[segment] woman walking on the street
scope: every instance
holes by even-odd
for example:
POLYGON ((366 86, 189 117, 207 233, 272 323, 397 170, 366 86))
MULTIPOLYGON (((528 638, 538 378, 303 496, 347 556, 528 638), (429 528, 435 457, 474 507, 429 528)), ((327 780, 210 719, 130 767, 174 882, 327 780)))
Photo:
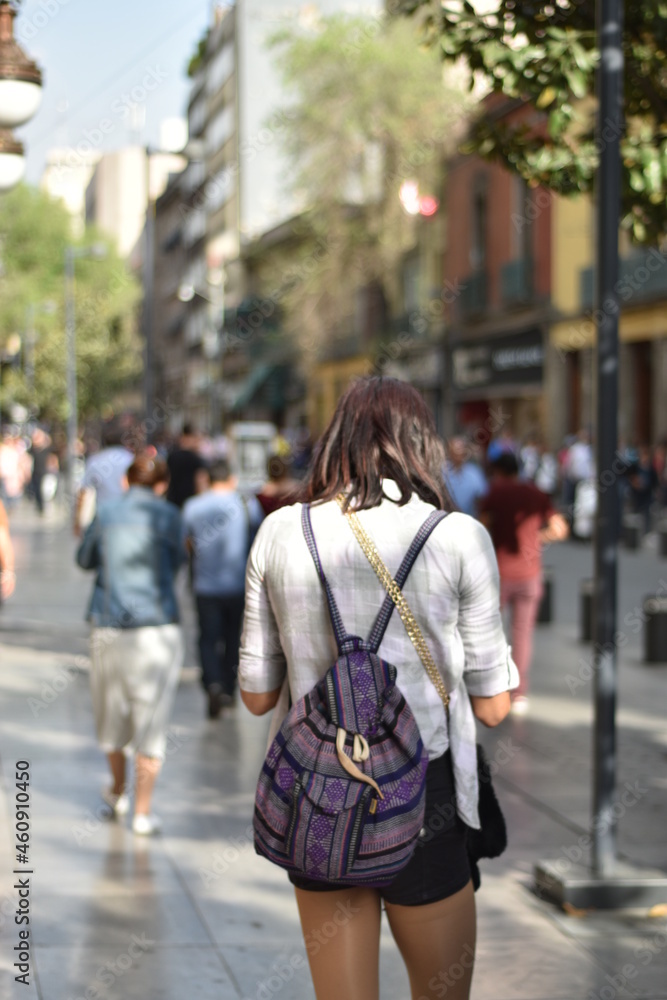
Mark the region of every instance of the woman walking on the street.
POLYGON ((14 593, 16 579, 14 568, 14 551, 9 528, 9 520, 3 504, 0 500, 0 604, 14 593))
POLYGON ((111 786, 102 796, 117 817, 129 811, 126 777, 126 752, 135 754, 135 807, 132 827, 136 834, 150 835, 160 830, 160 822, 151 812, 152 791, 165 754, 167 728, 183 661, 183 642, 173 583, 182 560, 180 511, 162 498, 168 479, 166 463, 140 455, 126 472, 128 488, 122 496, 102 503, 77 552, 77 562, 83 569, 98 571, 88 615, 93 625, 91 640, 91 687, 98 740, 107 754, 112 778, 111 786))
POLYGON ((512 654, 519 671, 521 683, 513 699, 512 712, 523 715, 528 709, 529 674, 532 655, 533 632, 543 591, 541 550, 544 543, 564 540, 570 533, 565 519, 553 509, 551 498, 531 483, 519 481, 519 466, 515 455, 507 453, 498 457, 491 465, 491 487, 480 503, 480 519, 489 528, 496 552, 500 574, 502 608, 509 606, 511 614, 512 654))
MULTIPOLYGON (((379 993, 379 942, 382 904, 409 975, 412 999, 434 996, 448 970, 458 968, 462 975, 447 987, 449 1000, 468 999, 474 959, 476 928, 474 894, 466 846, 466 826, 479 827, 474 717, 493 727, 505 717, 510 705, 508 689, 519 683, 500 622, 497 564, 487 531, 470 516, 453 512, 437 524, 416 559, 403 591, 451 698, 448 714, 397 613, 392 616, 377 653, 396 666, 398 687, 414 715, 429 761, 426 777, 426 815, 415 853, 391 883, 383 889, 309 880, 291 872, 317 1000, 377 1000, 379 993), (337 929, 319 944, 322 927, 337 929)), ((310 516, 316 547, 347 635, 367 636, 386 594, 336 500, 342 493, 393 575, 430 514, 452 508, 441 476, 445 454, 427 407, 416 389, 394 379, 373 377, 358 381, 344 394, 316 450, 303 504, 284 507, 264 520, 250 555, 246 587, 246 612, 239 677, 244 703, 257 716, 274 710, 272 734, 280 727, 290 702, 297 703, 322 679, 336 657, 336 644, 326 598, 303 525, 310 516)), ((374 770, 372 745, 369 760, 372 775, 383 781, 374 770)))

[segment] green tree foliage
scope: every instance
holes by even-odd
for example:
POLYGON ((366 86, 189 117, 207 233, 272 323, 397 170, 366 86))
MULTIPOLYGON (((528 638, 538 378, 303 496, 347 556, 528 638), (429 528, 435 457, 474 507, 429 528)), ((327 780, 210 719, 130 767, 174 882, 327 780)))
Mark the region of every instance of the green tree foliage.
MULTIPOLYGON (((295 244, 300 248, 286 265, 291 276, 282 303, 295 326, 316 341, 344 326, 354 307, 354 291, 370 284, 388 299, 392 299, 391 276, 400 258, 415 242, 415 224, 402 207, 398 194, 404 180, 415 179, 423 193, 437 194, 443 157, 463 134, 465 98, 460 89, 445 83, 442 65, 432 51, 420 46, 409 22, 339 15, 317 20, 308 30, 286 31, 272 39, 277 61, 290 102, 284 110, 285 128, 281 136, 293 163, 291 186, 305 210, 295 244)), ((279 275, 273 283, 282 287, 279 275)))
MULTIPOLYGON (((547 134, 525 122, 511 125, 481 115, 474 121, 466 148, 488 158, 497 158, 532 184, 540 184, 565 195, 592 190, 601 146, 610 136, 603 130, 600 140, 595 138, 595 79, 598 57, 594 0, 499 0, 493 5, 454 0, 398 0, 399 10, 416 15, 424 30, 426 41, 439 48, 446 62, 465 61, 470 71, 470 85, 481 84, 488 90, 530 104, 547 116, 547 134)), ((624 34, 626 127, 621 138, 624 169, 623 223, 638 243, 661 241, 667 229, 667 3, 663 0, 626 0, 624 34)))
MULTIPOLYGON (((72 242, 70 218, 63 206, 36 189, 22 185, 0 199, 0 352, 5 358, 20 344, 15 365, 3 367, 1 404, 4 410, 12 403, 20 403, 47 421, 64 422, 67 413, 65 349, 64 248, 72 242), (35 342, 30 346, 30 325, 34 328, 35 342)), ((142 367, 136 327, 137 305, 141 294, 137 283, 109 244, 105 258, 98 260, 77 259, 75 281, 78 392, 79 411, 82 418, 100 414, 129 383, 142 367)), ((97 234, 85 233, 84 244, 101 242, 97 234)))

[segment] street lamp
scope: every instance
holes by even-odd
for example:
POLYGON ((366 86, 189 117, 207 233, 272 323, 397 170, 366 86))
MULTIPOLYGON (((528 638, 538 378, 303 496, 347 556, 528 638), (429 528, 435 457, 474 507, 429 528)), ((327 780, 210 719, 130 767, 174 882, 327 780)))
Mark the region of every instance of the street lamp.
POLYGON ((42 95, 42 73, 36 63, 28 57, 15 40, 13 34, 13 21, 17 12, 10 0, 0 0, 0 191, 8 190, 20 181, 25 171, 25 159, 23 144, 15 139, 11 130, 29 121, 38 110, 42 95))
POLYGON ((68 411, 67 420, 67 453, 68 459, 67 476, 69 497, 73 502, 75 494, 75 470, 77 454, 78 426, 77 379, 76 366, 76 326, 74 286, 75 272, 75 260, 83 258, 101 260, 107 255, 107 249, 102 243, 83 247, 68 246, 65 249, 65 303, 66 325, 66 367, 68 411))
POLYGON ((0 127, 0 192, 8 191, 21 181, 24 175, 26 167, 23 144, 16 140, 11 131, 0 127))

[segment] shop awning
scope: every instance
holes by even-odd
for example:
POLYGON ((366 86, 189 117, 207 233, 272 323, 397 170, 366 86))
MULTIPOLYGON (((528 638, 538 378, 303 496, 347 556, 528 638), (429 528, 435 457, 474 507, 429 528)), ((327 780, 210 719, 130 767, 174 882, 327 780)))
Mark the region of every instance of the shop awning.
POLYGON ((254 398, 270 377, 278 366, 274 364, 264 363, 257 366, 252 370, 243 384, 236 398, 231 407, 231 412, 237 412, 250 404, 254 398))

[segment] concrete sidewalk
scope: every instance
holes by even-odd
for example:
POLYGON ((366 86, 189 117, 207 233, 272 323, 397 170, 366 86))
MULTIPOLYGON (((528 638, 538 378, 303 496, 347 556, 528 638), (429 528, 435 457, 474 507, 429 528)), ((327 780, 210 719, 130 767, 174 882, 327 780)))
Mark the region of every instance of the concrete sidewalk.
MULTIPOLYGON (((169 756, 156 793, 156 810, 164 820, 164 836, 147 841, 134 837, 125 824, 107 821, 98 795, 107 773, 94 739, 81 615, 91 581, 72 566, 73 544, 56 519, 38 525, 30 513, 21 512, 13 521, 20 581, 16 598, 0 611, 0 738, 3 832, 0 848, 0 998, 152 1000, 313 998, 292 890, 282 873, 254 855, 249 828, 256 779, 264 752, 268 720, 257 720, 238 707, 215 722, 206 721, 191 648, 169 735, 169 756), (23 866, 14 860, 15 762, 31 762, 30 986, 14 983, 14 947, 19 944, 12 870, 23 866)), ((549 551, 546 561, 555 568, 557 622, 538 631, 530 715, 509 719, 483 739, 498 767, 495 784, 507 816, 511 846, 501 860, 486 863, 478 897, 479 941, 473 1000, 612 1000, 617 997, 667 998, 667 917, 643 912, 564 914, 530 891, 533 863, 543 857, 576 858, 590 826, 591 649, 577 644, 577 581, 590 574, 591 550, 569 544, 549 551)), ((667 869, 667 668, 641 665, 641 632, 629 623, 620 666, 619 729, 619 787, 631 786, 620 822, 620 851, 634 861, 667 869)), ((667 563, 651 551, 623 555, 620 621, 667 575, 667 563)), ((407 1000, 410 994, 401 962, 385 927, 382 956, 382 1000, 407 1000)))

